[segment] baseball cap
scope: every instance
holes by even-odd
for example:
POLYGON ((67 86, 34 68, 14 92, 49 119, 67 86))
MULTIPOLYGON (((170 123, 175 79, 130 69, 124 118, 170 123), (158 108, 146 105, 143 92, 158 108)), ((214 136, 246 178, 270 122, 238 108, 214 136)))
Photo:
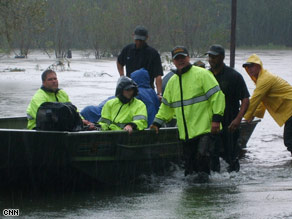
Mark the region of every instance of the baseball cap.
POLYGON ((148 30, 143 26, 139 25, 135 28, 134 33, 134 39, 137 40, 146 40, 148 36, 148 30))
POLYGON ((256 64, 251 62, 247 62, 243 64, 242 67, 245 67, 250 66, 256 64))
POLYGON ((179 46, 175 47, 171 52, 172 56, 172 59, 175 59, 178 55, 189 56, 189 54, 187 50, 184 46, 179 46))
POLYGON ((215 44, 216 45, 212 45, 209 49, 209 51, 205 54, 209 54, 217 56, 218 55, 224 55, 225 57, 225 51, 223 47, 221 45, 215 44))

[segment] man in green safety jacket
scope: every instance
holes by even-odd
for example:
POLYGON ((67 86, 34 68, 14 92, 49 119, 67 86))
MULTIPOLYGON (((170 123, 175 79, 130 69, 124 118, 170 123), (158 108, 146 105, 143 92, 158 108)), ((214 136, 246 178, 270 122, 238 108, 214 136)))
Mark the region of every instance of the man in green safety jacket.
POLYGON ((118 81, 115 94, 116 98, 114 98, 106 102, 102 109, 101 116, 98 123, 104 131, 109 130, 124 130, 131 134, 135 130, 143 130, 148 127, 147 118, 147 114, 146 105, 142 101, 135 98, 138 93, 138 87, 136 83, 130 78, 125 76, 121 76, 118 81))
MULTIPOLYGON (((42 86, 37 91, 34 95, 28 106, 27 111, 27 117, 28 121, 27 128, 30 129, 35 129, 36 125, 36 118, 37 112, 41 104, 45 102, 70 102, 69 96, 67 94, 63 89, 59 89, 59 85, 57 75, 55 71, 48 69, 43 72, 41 76, 42 82, 42 86)), ((94 124, 86 120, 82 119, 83 124, 87 126, 89 126, 89 130, 93 130, 94 128, 94 124)))
POLYGON ((188 51, 185 47, 179 46, 172 49, 172 59, 177 69, 175 73, 167 83, 163 96, 161 106, 150 128, 155 129, 157 133, 159 128, 166 122, 170 121, 176 115, 179 137, 183 142, 183 149, 185 165, 185 176, 194 172, 204 172, 209 174, 212 169, 212 162, 214 159, 215 135, 219 133, 222 127, 220 123, 222 122, 225 105, 225 97, 218 84, 211 72, 203 68, 191 65, 188 51))

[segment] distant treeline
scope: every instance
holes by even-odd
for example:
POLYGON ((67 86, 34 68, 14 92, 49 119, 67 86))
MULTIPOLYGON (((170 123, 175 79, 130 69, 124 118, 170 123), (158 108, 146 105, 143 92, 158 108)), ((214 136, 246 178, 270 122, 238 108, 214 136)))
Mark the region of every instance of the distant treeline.
MULTIPOLYGON (((206 50, 212 43, 218 43, 228 48, 230 43, 231 9, 231 0, 0 0, 0 52, 7 52, 13 51, 18 55, 27 55, 31 49, 41 49, 47 52, 54 50, 56 57, 63 57, 68 49, 94 50, 96 58, 109 55, 117 55, 123 46, 133 41, 132 34, 136 25, 141 24, 149 29, 149 43, 161 52, 169 51, 176 45, 185 45, 194 56, 206 50)), ((292 47, 292 0, 237 0, 237 27, 236 36, 237 46, 245 47, 274 45, 292 47)))

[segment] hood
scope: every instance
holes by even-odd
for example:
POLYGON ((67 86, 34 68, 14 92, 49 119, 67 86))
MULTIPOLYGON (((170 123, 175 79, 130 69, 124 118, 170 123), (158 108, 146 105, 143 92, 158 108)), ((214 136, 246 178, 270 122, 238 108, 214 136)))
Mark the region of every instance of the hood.
POLYGON ((128 99, 123 96, 123 90, 130 89, 128 88, 132 88, 134 89, 134 93, 133 97, 137 96, 138 92, 138 87, 136 83, 130 78, 125 76, 121 76, 123 77, 120 77, 117 83, 116 92, 115 91, 115 96, 119 98, 122 103, 126 103, 130 102, 131 99, 128 99))
POLYGON ((243 66, 244 68, 246 64, 255 63, 255 64, 259 64, 261 67, 262 70, 263 68, 263 64, 259 57, 260 56, 255 55, 257 54, 253 54, 247 59, 246 63, 243 64, 243 66))
POLYGON ((60 89, 59 88, 55 91, 52 90, 47 88, 42 85, 40 88, 41 89, 45 91, 45 92, 58 93, 58 92, 60 89))
MULTIPOLYGON (((242 66, 245 68, 246 68, 246 65, 253 64, 251 63, 258 64, 261 66, 261 71, 260 69, 259 76, 260 76, 264 70, 263 68, 263 64, 260 58, 256 54, 252 54, 242 66)), ((257 82, 257 78, 253 77, 248 74, 254 82, 255 83, 257 82)))
POLYGON ((138 87, 148 88, 152 88, 150 86, 150 78, 149 74, 147 70, 143 68, 140 69, 135 71, 131 73, 131 78, 137 83, 138 87))

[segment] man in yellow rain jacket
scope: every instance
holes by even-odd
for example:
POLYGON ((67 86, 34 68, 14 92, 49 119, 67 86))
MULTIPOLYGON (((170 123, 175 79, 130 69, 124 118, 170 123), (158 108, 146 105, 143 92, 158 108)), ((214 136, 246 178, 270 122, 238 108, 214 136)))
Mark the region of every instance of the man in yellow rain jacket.
POLYGON ((250 105, 244 117, 248 122, 252 121, 254 117, 263 118, 266 108, 270 114, 280 127, 285 124, 284 131, 284 143, 288 151, 292 152, 292 86, 287 82, 278 76, 273 74, 269 72, 263 68, 263 64, 259 57, 255 53, 248 58, 247 62, 242 65, 256 85, 256 87, 250 100, 250 105))
POLYGON ((214 154, 214 145, 215 137, 209 133, 217 134, 220 132, 221 126, 220 122, 222 122, 225 105, 225 100, 224 95, 211 72, 203 68, 191 65, 188 51, 185 47, 179 46, 172 49, 172 59, 177 69, 175 73, 169 80, 165 88, 160 108, 150 128, 155 129, 157 133, 158 130, 164 123, 169 121, 176 115, 179 137, 183 142, 183 149, 185 164, 185 176, 194 172, 203 172, 209 174, 212 167, 212 162, 214 154))

